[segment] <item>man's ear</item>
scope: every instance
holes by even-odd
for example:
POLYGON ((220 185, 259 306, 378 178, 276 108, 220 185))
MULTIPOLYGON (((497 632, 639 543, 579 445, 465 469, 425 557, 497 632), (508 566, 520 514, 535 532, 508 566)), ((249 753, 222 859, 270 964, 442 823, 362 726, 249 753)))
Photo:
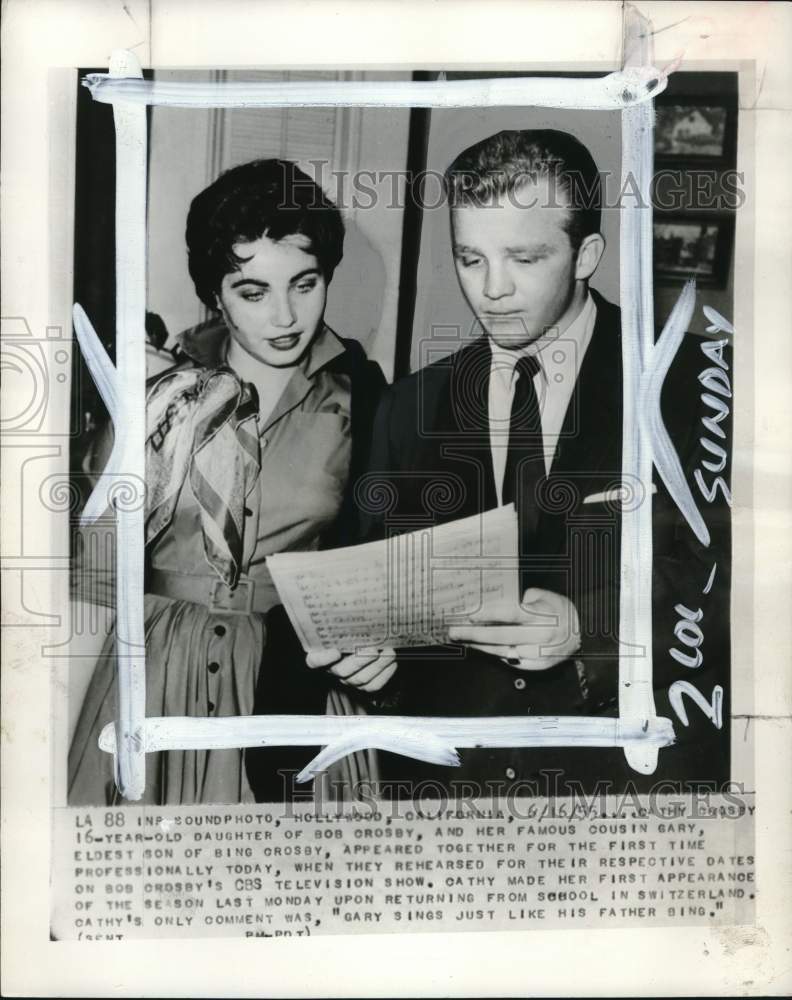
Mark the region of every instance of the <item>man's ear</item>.
POLYGON ((577 254, 575 276, 575 280, 587 280, 595 273, 605 249, 605 240, 599 232, 586 236, 582 241, 577 254))

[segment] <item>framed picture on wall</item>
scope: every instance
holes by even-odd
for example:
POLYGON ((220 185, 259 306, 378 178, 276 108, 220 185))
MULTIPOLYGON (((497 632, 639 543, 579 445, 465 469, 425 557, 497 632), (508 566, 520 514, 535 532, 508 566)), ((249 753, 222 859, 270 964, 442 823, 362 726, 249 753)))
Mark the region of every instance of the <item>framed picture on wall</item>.
POLYGON ((709 96, 704 104, 701 97, 680 97, 673 98, 673 103, 658 102, 656 108, 655 143, 655 155, 658 161, 688 164, 692 161, 714 165, 724 164, 732 159, 736 141, 736 108, 724 99, 722 103, 709 96))
POLYGON ((703 213, 698 215, 656 215, 653 224, 654 266, 655 281, 666 284, 676 283, 694 278, 700 287, 726 288, 733 249, 734 233, 734 219, 732 215, 709 213, 703 213))

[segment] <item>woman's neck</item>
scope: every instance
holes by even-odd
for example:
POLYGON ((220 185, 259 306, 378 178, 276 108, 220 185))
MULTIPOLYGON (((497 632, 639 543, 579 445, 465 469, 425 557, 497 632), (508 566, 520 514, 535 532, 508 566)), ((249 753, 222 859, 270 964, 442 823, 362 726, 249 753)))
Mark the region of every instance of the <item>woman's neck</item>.
POLYGON ((293 367, 280 368, 263 363, 244 350, 233 337, 229 337, 226 362, 243 381, 251 383, 255 386, 259 399, 259 415, 262 420, 273 410, 284 388, 291 378, 294 371, 293 367))

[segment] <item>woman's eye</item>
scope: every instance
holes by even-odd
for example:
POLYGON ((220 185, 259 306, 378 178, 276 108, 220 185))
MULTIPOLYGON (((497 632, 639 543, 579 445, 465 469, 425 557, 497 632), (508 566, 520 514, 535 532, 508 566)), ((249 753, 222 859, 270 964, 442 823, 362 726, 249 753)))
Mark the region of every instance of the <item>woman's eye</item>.
POLYGON ((470 257, 463 256, 456 258, 462 267, 469 268, 481 263, 481 258, 477 257, 470 257))

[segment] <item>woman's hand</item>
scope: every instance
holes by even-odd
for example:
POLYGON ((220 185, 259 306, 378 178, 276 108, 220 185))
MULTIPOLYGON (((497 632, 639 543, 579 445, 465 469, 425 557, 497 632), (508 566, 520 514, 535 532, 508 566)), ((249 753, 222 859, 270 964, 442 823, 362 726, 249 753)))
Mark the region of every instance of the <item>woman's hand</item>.
POLYGON ((538 588, 531 588, 525 592, 520 608, 508 607, 489 608, 477 616, 481 623, 449 627, 450 640, 467 644, 498 657, 519 670, 545 670, 573 655, 580 648, 580 630, 577 612, 572 602, 562 595, 538 588))
POLYGON ((393 649, 378 650, 372 649, 344 656, 337 650, 317 650, 309 652, 306 657, 307 665, 311 668, 326 668, 339 679, 342 683, 370 693, 378 691, 390 680, 397 668, 396 655, 393 649))

